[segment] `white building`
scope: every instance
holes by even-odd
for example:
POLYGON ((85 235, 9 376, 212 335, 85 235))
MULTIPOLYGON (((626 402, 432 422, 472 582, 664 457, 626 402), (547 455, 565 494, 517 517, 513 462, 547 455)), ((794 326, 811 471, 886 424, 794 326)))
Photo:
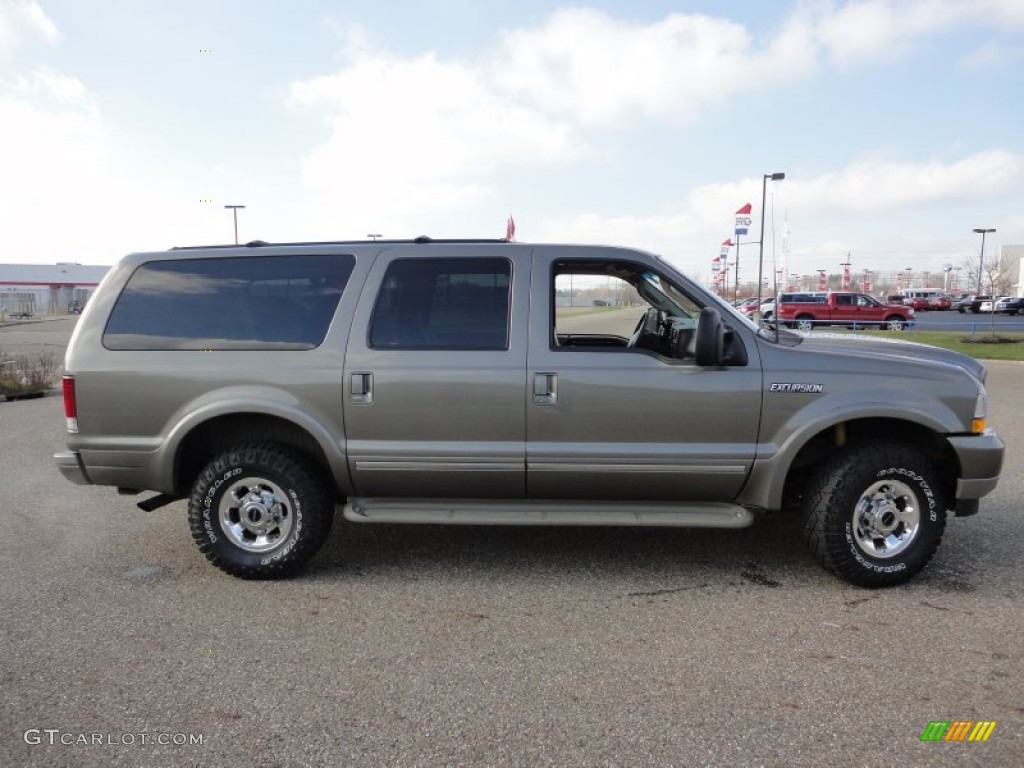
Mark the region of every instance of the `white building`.
POLYGON ((1005 265, 1008 269, 1009 274, 1013 275, 1015 282, 1012 293, 1016 296, 1024 296, 1024 245, 1004 245, 1000 247, 1000 264, 1005 265))
POLYGON ((0 317, 17 315, 66 314, 72 301, 84 305, 110 267, 106 266, 83 265, 75 263, 60 263, 52 265, 16 264, 0 264, 0 317))

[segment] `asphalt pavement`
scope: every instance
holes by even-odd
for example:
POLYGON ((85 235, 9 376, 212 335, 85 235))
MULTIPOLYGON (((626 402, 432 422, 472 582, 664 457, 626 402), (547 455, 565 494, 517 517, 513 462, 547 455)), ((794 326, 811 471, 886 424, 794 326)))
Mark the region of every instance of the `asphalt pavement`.
POLYGON ((1003 480, 975 518, 952 519, 933 563, 909 585, 877 592, 852 587, 826 574, 805 554, 794 518, 774 517, 743 531, 359 526, 338 518, 327 545, 302 577, 281 583, 246 582, 226 576, 208 564, 191 541, 183 501, 147 514, 112 489, 74 486, 60 477, 50 458, 64 440, 60 397, 0 404, 0 616, 0 766, 31 766, 692 766, 1018 766, 1024 763, 1024 601, 1021 452, 1024 448, 1024 364, 993 362, 989 364, 991 421, 1009 446, 1003 480), (930 721, 996 721, 987 742, 921 742, 930 721))

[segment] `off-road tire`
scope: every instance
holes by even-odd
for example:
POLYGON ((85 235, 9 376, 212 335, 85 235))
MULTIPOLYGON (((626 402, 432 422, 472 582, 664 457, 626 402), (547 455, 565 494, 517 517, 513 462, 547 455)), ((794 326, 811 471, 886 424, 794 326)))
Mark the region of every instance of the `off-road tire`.
POLYGON ((291 577, 298 573, 322 546, 331 528, 334 512, 333 499, 318 469, 300 454, 275 443, 257 442, 238 445, 222 453, 204 468, 194 483, 189 503, 189 519, 192 535, 200 550, 215 566, 232 575, 249 579, 274 579, 291 577))
POLYGON ((803 503, 803 534, 810 551, 826 569, 851 584, 872 588, 893 586, 907 581, 923 569, 938 548, 945 527, 948 504, 945 489, 932 462, 910 445, 865 441, 842 448, 821 466, 807 485, 803 503))

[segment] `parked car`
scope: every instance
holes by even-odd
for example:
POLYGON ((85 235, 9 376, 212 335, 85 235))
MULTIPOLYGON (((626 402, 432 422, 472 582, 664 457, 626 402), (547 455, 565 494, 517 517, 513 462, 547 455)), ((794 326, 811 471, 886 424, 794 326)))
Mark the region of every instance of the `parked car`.
POLYGON ((969 311, 976 314, 980 312, 981 304, 985 301, 991 301, 992 297, 989 295, 976 295, 972 294, 960 300, 957 306, 958 312, 963 313, 969 311))
POLYGON ((979 309, 978 311, 982 313, 989 313, 994 311, 998 311, 996 307, 999 301, 1007 301, 1013 297, 1003 296, 1002 297, 990 298, 980 302, 979 309))
POLYGON ((928 289, 907 289, 900 292, 903 298, 902 303, 915 309, 915 311, 922 311, 940 309, 949 309, 950 303, 948 299, 940 289, 926 288, 928 289))
POLYGON ((817 327, 829 325, 839 325, 855 327, 878 326, 883 330, 903 330, 913 325, 915 313, 913 308, 900 304, 885 304, 868 295, 850 292, 831 292, 820 297, 820 301, 804 303, 780 301, 777 313, 778 319, 789 327, 804 331, 810 331, 817 327))
POLYGON ((74 300, 68 303, 68 314, 81 314, 83 307, 83 303, 80 301, 74 300))
MULTIPOLYGON (((125 256, 91 297, 68 348, 62 386, 67 448, 54 457, 58 469, 72 482, 117 487, 121 494, 156 493, 139 504, 151 512, 183 498, 192 539, 213 566, 245 579, 294 576, 325 542, 338 508, 350 525, 382 523, 747 527, 763 515, 799 509, 808 550, 827 570, 854 584, 877 588, 905 582, 926 566, 939 545, 949 515, 972 516, 999 479, 1005 447, 988 423, 984 364, 963 354, 922 344, 761 328, 656 255, 628 248, 420 238, 414 241, 368 241, 183 248, 125 256), (638 294, 637 306, 586 315, 558 312, 560 285, 616 282, 638 294)), ((88 524, 69 519, 68 532, 88 524)), ((819 310, 824 303, 789 304, 819 310)))
POLYGON ((746 315, 751 318, 756 312, 760 312, 762 321, 770 320, 770 316, 774 309, 775 302, 774 298, 768 297, 764 297, 758 306, 756 298, 747 301, 744 305, 738 309, 746 315))
POLYGON ((996 302, 995 311, 998 313, 1004 313, 1010 315, 1017 315, 1024 312, 1024 297, 1004 297, 996 302))

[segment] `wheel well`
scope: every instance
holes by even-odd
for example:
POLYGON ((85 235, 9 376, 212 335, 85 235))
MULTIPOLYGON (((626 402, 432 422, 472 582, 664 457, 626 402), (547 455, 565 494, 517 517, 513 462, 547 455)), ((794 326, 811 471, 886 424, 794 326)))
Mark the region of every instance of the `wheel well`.
POLYGON ((784 505, 789 506, 798 500, 802 493, 801 484, 804 480, 814 474, 815 467, 823 462, 835 451, 853 442, 875 441, 896 442, 915 447, 934 463, 947 486, 947 497, 953 502, 956 478, 960 476, 960 467, 954 450, 941 435, 917 423, 892 419, 857 419, 833 425, 821 431, 808 440, 798 452, 789 468, 783 495, 784 505))
POLYGON ((175 471, 175 487, 177 492, 187 494, 195 479, 206 465, 215 457, 232 446, 243 442, 268 441, 285 445, 310 459, 320 470, 328 481, 328 487, 334 488, 327 459, 319 444, 306 430, 283 418, 257 413, 239 413, 213 418, 193 428, 181 443, 177 451, 175 471))

